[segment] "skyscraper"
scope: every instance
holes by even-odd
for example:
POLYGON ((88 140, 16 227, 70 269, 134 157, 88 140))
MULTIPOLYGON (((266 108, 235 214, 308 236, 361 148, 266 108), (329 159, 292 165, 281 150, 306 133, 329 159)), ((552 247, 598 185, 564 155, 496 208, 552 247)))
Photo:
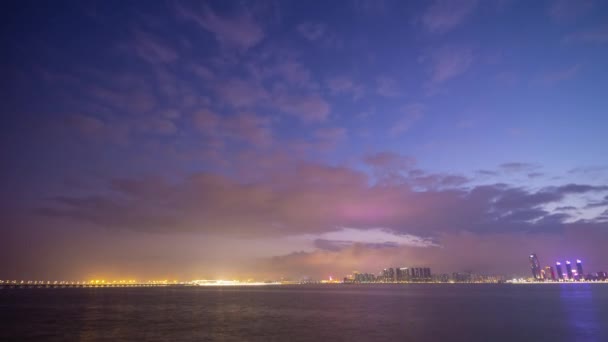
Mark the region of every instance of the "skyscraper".
POLYGON ((427 267, 428 268, 423 268, 423 277, 426 281, 430 281, 432 278, 431 273, 431 269, 427 267))
POLYGON ((545 269, 545 280, 550 280, 555 281, 556 279, 554 271, 552 267, 550 266, 546 266, 545 269))
POLYGON ((582 262, 580 259, 577 259, 576 263, 576 267, 578 275, 580 280, 582 280, 584 279, 584 275, 583 271, 582 262))
POLYGON ((570 261, 566 261, 566 266, 567 276, 570 281, 571 279, 572 281, 573 277, 572 269, 570 261))
POLYGON ((560 262, 556 262, 556 266, 557 276, 559 280, 563 280, 563 273, 562 269, 561 264, 560 262))
POLYGON ((530 255, 529 260, 532 273, 535 280, 541 280, 541 267, 538 259, 535 253, 534 253, 530 255))

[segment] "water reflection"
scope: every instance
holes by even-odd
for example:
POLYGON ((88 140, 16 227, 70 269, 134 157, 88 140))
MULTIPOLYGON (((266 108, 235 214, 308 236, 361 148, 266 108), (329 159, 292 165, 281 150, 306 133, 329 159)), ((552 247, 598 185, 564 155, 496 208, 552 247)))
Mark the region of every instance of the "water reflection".
POLYGON ((593 285, 585 283, 579 284, 564 284, 560 285, 560 300, 563 310, 567 317, 567 324, 572 334, 573 340, 600 341, 599 337, 600 333, 601 325, 598 318, 597 305, 594 301, 594 289, 593 285))

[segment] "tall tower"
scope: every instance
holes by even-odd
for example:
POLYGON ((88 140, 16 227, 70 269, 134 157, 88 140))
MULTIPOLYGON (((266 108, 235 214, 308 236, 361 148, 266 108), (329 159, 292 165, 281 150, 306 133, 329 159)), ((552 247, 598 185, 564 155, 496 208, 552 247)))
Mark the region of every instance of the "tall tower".
POLYGON ((545 280, 549 280, 556 281, 555 274, 552 267, 550 266, 546 266, 545 269, 545 280))
POLYGON ((566 261, 566 266, 567 276, 569 280, 573 279, 573 275, 572 270, 571 263, 570 261, 566 261))
POLYGON ((561 264, 560 262, 556 262, 556 268, 558 280, 563 280, 563 273, 562 269, 561 264))
POLYGON ((578 275, 580 280, 584 280, 584 275, 583 271, 582 262, 580 259, 577 259, 576 263, 576 267, 578 275))
POLYGON ((541 267, 538 259, 535 253, 534 253, 530 255, 529 260, 530 266, 533 276, 535 280, 541 280, 541 267))

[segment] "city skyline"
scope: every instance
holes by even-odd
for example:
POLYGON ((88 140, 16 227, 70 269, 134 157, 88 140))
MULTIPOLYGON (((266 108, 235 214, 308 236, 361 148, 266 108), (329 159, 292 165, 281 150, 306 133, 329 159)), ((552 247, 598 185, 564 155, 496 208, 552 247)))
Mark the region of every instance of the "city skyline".
POLYGON ((550 274, 557 276, 605 271, 608 259, 608 135, 608 96, 608 50, 607 3, 599 1, 356 1, 340 3, 287 1, 52 2, 16 1, 6 5, 1 38, 7 51, 0 57, 3 123, 0 140, 0 279, 259 279, 343 277, 355 270, 374 271, 397 265, 422 265, 441 275, 462 272, 524 276, 550 274))

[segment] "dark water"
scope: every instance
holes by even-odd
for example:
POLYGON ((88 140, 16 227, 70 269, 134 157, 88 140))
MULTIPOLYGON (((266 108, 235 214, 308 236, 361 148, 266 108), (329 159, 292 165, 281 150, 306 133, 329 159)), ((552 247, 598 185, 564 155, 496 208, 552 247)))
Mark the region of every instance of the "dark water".
POLYGON ((0 341, 96 341, 100 340, 165 341, 543 341, 608 341, 608 285, 573 284, 563 285, 487 285, 422 284, 418 285, 352 285, 197 288, 113 288, 69 289, 0 289, 0 341))

